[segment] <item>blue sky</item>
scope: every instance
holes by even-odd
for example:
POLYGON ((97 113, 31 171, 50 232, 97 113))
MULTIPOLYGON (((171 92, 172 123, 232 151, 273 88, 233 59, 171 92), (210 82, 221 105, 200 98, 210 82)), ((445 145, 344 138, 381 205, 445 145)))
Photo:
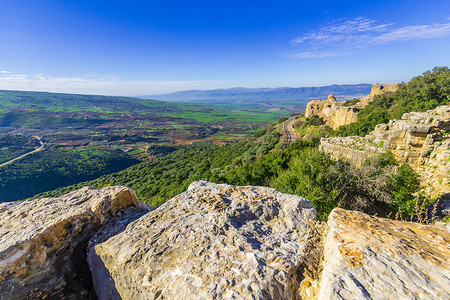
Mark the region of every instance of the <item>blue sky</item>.
POLYGON ((281 1, 218 1, 102 1, 0 0, 0 89, 10 89, 117 95, 138 95, 164 93, 178 90, 224 88, 239 86, 249 87, 310 86, 351 83, 383 83, 407 81, 412 77, 436 66, 450 66, 450 1, 281 1))

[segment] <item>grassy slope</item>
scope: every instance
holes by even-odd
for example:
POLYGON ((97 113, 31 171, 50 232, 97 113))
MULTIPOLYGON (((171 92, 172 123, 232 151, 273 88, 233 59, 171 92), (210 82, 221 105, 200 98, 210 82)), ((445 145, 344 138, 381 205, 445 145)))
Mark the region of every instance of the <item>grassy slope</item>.
POLYGON ((416 174, 407 166, 401 168, 404 172, 400 175, 390 167, 395 161, 391 157, 381 158, 370 164, 362 170, 356 169, 346 162, 333 160, 323 153, 311 142, 297 142, 286 148, 286 144, 278 144, 280 134, 273 131, 258 137, 253 137, 247 141, 221 146, 203 146, 180 150, 165 156, 133 166, 125 170, 90 181, 44 193, 38 197, 55 197, 87 185, 98 187, 113 185, 121 185, 128 186, 135 190, 139 198, 156 206, 184 191, 192 181, 201 180, 239 185, 260 185, 274 187, 283 192, 300 195, 311 201, 318 211, 318 219, 325 220, 332 209, 337 206, 383 215, 396 212, 400 209, 405 215, 409 214, 414 200, 413 193, 420 187, 416 174), (408 190, 399 190, 400 185, 389 185, 389 183, 401 181, 410 183, 408 190))
POLYGON ((89 182, 85 182, 72 186, 41 194, 40 197, 51 197, 61 195, 67 192, 86 185, 90 185, 100 187, 111 185, 124 185, 135 189, 140 199, 148 202, 157 205, 185 190, 192 181, 204 179, 209 180, 215 177, 217 173, 225 169, 229 166, 251 161, 258 155, 262 155, 266 153, 275 146, 279 139, 279 135, 276 131, 255 142, 255 138, 245 141, 228 145, 216 146, 211 145, 207 146, 201 146, 184 149, 174 152, 168 155, 150 160, 117 173, 104 176, 89 182))

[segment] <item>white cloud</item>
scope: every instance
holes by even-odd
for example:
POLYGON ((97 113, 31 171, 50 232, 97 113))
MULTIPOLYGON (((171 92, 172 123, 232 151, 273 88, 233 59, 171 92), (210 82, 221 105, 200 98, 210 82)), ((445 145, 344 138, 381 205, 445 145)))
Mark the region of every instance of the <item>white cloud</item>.
POLYGON ((210 81, 148 81, 144 80, 140 81, 130 81, 120 80, 117 76, 110 75, 102 77, 93 75, 87 75, 83 77, 55 77, 42 74, 30 75, 20 74, 16 74, 0 71, 0 89, 13 90, 41 91, 71 93, 113 95, 122 95, 126 96, 156 94, 191 89, 208 89, 220 87, 224 82, 210 81))
POLYGON ((352 54, 355 51, 348 50, 345 50, 341 51, 310 51, 300 52, 293 55, 296 58, 304 59, 307 58, 322 58, 339 56, 352 54))
POLYGON ((290 56, 298 58, 315 58, 339 56, 355 53, 372 46, 402 41, 435 38, 450 35, 450 23, 439 23, 420 25, 412 25, 397 27, 392 23, 378 24, 378 21, 359 17, 352 20, 338 20, 327 26, 303 35, 291 40, 290 44, 295 48, 290 56))
POLYGON ((390 31, 373 38, 372 43, 375 44, 383 44, 391 42, 407 40, 422 39, 426 39, 440 37, 445 36, 450 34, 450 22, 445 24, 418 25, 416 26, 407 26, 396 29, 390 31))

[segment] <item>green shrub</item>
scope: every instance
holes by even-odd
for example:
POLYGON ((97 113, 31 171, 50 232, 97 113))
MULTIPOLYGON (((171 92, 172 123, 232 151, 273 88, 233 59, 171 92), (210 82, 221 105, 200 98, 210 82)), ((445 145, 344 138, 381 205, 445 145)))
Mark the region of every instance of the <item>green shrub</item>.
POLYGON ((360 100, 356 98, 350 100, 348 100, 343 103, 343 106, 352 106, 360 102, 360 100))
POLYGON ((417 199, 414 193, 418 191, 420 187, 420 178, 418 174, 407 164, 403 164, 393 176, 387 186, 387 190, 389 191, 392 196, 392 200, 390 204, 392 211, 397 211, 401 212, 402 216, 407 217, 413 215, 416 211, 416 203, 417 199))
POLYGON ((290 118, 286 117, 281 117, 278 122, 279 123, 283 123, 283 122, 288 120, 290 118))

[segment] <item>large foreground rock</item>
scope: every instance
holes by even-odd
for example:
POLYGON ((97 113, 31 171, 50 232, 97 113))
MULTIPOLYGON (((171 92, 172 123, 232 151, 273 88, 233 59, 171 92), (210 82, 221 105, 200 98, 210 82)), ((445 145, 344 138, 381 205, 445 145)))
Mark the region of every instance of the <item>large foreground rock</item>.
POLYGON ((123 209, 132 206, 141 213, 148 211, 148 207, 139 202, 134 192, 128 188, 122 187, 110 187, 99 190, 94 188, 86 187, 58 198, 35 199, 21 202, 5 203, 0 203, 0 299, 46 298, 65 299, 88 299, 95 298, 89 271, 86 260, 86 247, 90 238, 101 228, 105 229, 113 216, 120 215, 125 218, 123 209))
POLYGON ((396 221, 372 217, 359 212, 348 211, 341 209, 334 209, 330 216, 328 222, 330 228, 325 245, 325 262, 319 299, 450 299, 450 233, 443 229, 432 226, 427 226, 415 223, 396 221))
POLYGON ((94 275, 94 281, 99 280, 98 285, 106 282, 105 275, 110 274, 116 291, 112 292, 105 290, 105 294, 99 293, 99 298, 152 299, 290 299, 296 296, 306 240, 307 221, 315 218, 315 210, 310 202, 297 196, 283 194, 271 188, 259 187, 237 187, 223 184, 219 185, 203 181, 193 183, 186 192, 179 195, 132 223, 121 233, 96 246, 91 254, 102 261, 106 269, 98 270, 98 259, 96 265, 99 276, 94 275))

